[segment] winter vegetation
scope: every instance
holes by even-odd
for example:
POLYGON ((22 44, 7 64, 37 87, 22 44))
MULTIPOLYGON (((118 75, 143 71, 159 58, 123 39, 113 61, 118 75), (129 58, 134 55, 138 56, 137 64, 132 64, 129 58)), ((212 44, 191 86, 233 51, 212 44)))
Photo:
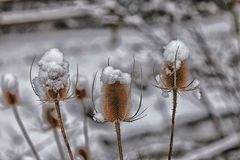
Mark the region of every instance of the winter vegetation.
POLYGON ((240 160, 240 154, 240 96, 239 92, 240 42, 240 0, 234 0, 202 1, 190 0, 173 1, 169 0, 78 0, 38 1, 30 0, 26 1, 4 0, 0 2, 0 64, 1 68, 0 75, 0 141, 0 160, 240 160))

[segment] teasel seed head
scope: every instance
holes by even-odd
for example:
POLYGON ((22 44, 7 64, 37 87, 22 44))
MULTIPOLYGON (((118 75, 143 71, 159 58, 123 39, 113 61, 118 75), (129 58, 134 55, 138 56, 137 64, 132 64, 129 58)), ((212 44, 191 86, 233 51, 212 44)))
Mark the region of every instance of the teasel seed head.
POLYGON ((104 69, 101 76, 101 80, 103 83, 103 109, 104 117, 107 121, 112 122, 119 121, 123 121, 128 117, 130 109, 130 100, 129 85, 131 81, 131 79, 130 75, 126 73, 122 73, 121 71, 110 66, 109 66, 105 68, 104 69))
POLYGON ((82 100, 89 97, 89 83, 87 77, 83 75, 75 75, 72 80, 72 84, 74 85, 72 85, 75 91, 75 96, 77 99, 82 100))
POLYGON ((75 155, 77 159, 78 160, 83 160, 81 159, 87 160, 91 160, 91 156, 89 150, 87 148, 83 147, 78 147, 77 146, 75 155))
POLYGON ((38 76, 33 79, 33 88, 35 92, 40 99, 40 100, 44 101, 51 102, 55 100, 64 100, 67 96, 69 89, 68 83, 69 77, 69 73, 68 75, 69 69, 69 63, 64 59, 62 51, 61 53, 57 48, 53 48, 46 52, 42 57, 38 63, 39 69, 38 76))
POLYGON ((13 106, 13 107, 17 106, 18 103, 19 105, 19 94, 18 81, 15 75, 11 74, 4 74, 1 78, 2 95, 2 98, 4 103, 9 106, 13 106))
MULTIPOLYGON (((185 88, 188 84, 188 68, 187 61, 185 60, 181 62, 181 66, 176 70, 176 87, 179 91, 183 91, 187 88, 185 88)), ((174 88, 174 80, 175 82, 174 73, 174 67, 173 69, 174 64, 172 63, 165 63, 164 68, 163 75, 162 73, 163 77, 164 84, 166 88, 174 88)))

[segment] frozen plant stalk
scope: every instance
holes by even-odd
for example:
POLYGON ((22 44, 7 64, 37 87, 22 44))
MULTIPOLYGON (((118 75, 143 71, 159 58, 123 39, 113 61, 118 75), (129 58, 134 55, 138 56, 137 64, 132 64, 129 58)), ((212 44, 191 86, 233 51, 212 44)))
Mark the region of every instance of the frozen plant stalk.
POLYGON ((40 158, 29 136, 25 128, 20 116, 18 112, 18 107, 20 99, 19 96, 19 91, 17 78, 14 75, 10 74, 4 74, 1 79, 2 95, 2 99, 5 105, 10 106, 12 109, 17 122, 22 132, 22 133, 26 140, 34 155, 37 160, 40 160, 40 158))
POLYGON ((157 84, 156 88, 157 87, 163 90, 163 95, 164 97, 168 97, 168 93, 172 91, 173 99, 173 107, 171 123, 172 123, 171 127, 171 131, 169 147, 168 160, 171 160, 173 148, 174 135, 175 123, 175 119, 177 104, 177 93, 181 91, 190 91, 194 90, 197 91, 199 97, 200 96, 199 87, 199 82, 198 80, 194 80, 190 83, 188 85, 188 72, 187 61, 189 54, 189 50, 187 46, 181 41, 177 40, 174 40, 167 45, 163 54, 164 60, 164 66, 162 76, 161 75, 158 77, 162 78, 163 87, 160 87, 160 82, 156 79, 157 84))
POLYGON ((63 101, 69 97, 67 97, 69 89, 68 83, 69 77, 69 64, 63 57, 63 53, 58 50, 59 49, 53 48, 46 52, 42 57, 38 63, 39 69, 38 76, 33 79, 33 86, 35 92, 42 102, 51 102, 55 104, 55 109, 56 109, 59 120, 61 130, 64 141, 67 148, 70 159, 73 160, 73 156, 68 140, 65 130, 61 113, 60 108, 59 101, 63 101))
MULTIPOLYGON (((130 75, 128 73, 124 73, 118 69, 114 69, 113 67, 109 66, 105 68, 104 69, 100 78, 103 84, 102 106, 104 121, 114 123, 117 137, 118 148, 120 160, 123 160, 123 153, 121 135, 121 130, 120 123, 123 122, 133 122, 143 117, 140 117, 145 110, 143 110, 140 114, 139 112, 141 107, 142 97, 142 93, 141 96, 140 102, 136 112, 133 116, 129 117, 129 113, 131 108, 131 95, 130 97, 131 91, 131 83, 132 79, 130 75)), ((99 113, 96 113, 94 118, 97 119, 100 117, 99 113)), ((95 107, 95 112, 97 112, 96 109, 95 107)))

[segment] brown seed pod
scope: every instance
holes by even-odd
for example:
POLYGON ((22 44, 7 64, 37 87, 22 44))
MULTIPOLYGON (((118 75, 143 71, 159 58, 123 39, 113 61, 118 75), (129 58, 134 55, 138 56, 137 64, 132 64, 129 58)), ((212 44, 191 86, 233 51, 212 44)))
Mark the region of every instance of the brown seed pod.
POLYGON ((45 109, 44 114, 44 119, 45 123, 50 127, 48 128, 53 128, 60 127, 60 123, 58 119, 59 118, 57 118, 53 116, 53 111, 54 113, 55 109, 51 107, 47 107, 49 108, 45 109))
MULTIPOLYGON (((185 90, 187 85, 188 85, 188 66, 186 60, 185 60, 181 62, 181 66, 180 67, 176 72, 176 86, 179 91, 181 91, 185 90)), ((173 70, 174 63, 169 63, 171 64, 165 64, 163 74, 164 87, 169 88, 169 89, 174 88, 174 68, 173 70), (167 73, 167 69, 168 71, 172 74, 167 73)))
POLYGON ((75 94, 76 98, 81 100, 87 97, 88 97, 88 95, 86 89, 78 90, 80 89, 75 89, 75 94))
POLYGON ((6 92, 4 96, 5 96, 5 99, 6 103, 10 105, 11 106, 15 106, 19 103, 19 99, 18 96, 9 92, 6 92))
POLYGON ((79 157, 83 157, 84 159, 85 160, 91 160, 91 158, 90 153, 88 149, 82 147, 78 147, 76 150, 76 156, 79 157))
POLYGON ((114 82, 116 83, 110 84, 104 84, 103 88, 104 93, 103 104, 103 108, 106 120, 110 121, 108 122, 120 121, 125 120, 128 115, 130 107, 129 100, 129 88, 127 84, 122 84, 118 81, 114 82))

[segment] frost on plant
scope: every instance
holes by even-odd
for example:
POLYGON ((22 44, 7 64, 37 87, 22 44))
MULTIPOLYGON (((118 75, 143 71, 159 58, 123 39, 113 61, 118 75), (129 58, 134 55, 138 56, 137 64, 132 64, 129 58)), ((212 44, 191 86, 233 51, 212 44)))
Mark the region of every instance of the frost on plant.
POLYGON ((114 69, 113 67, 109 66, 105 68, 102 73, 101 77, 101 81, 106 84, 114 84, 116 82, 120 82, 122 84, 130 84, 131 80, 131 78, 129 74, 127 73, 120 72, 122 71, 118 69, 114 69))
MULTIPOLYGON (((164 59, 165 63, 175 63, 175 58, 176 60, 176 70, 178 70, 181 66, 182 61, 188 59, 189 53, 189 49, 182 41, 178 40, 173 40, 175 41, 171 41, 166 47, 165 45, 165 50, 163 54, 164 59), (176 55, 176 51, 178 51, 177 53, 176 55)), ((172 74, 172 71, 168 70, 166 70, 167 75, 168 74, 172 74)), ((173 66, 174 68, 174 65, 173 66)))
POLYGON ((38 63, 39 69, 38 76, 34 78, 33 82, 35 91, 37 93, 41 100, 48 100, 54 98, 53 95, 55 93, 59 93, 61 94, 57 95, 60 99, 65 97, 66 95, 66 89, 68 84, 69 74, 68 75, 69 69, 69 64, 63 57, 63 53, 58 50, 59 49, 53 48, 46 52, 42 57, 38 63))

